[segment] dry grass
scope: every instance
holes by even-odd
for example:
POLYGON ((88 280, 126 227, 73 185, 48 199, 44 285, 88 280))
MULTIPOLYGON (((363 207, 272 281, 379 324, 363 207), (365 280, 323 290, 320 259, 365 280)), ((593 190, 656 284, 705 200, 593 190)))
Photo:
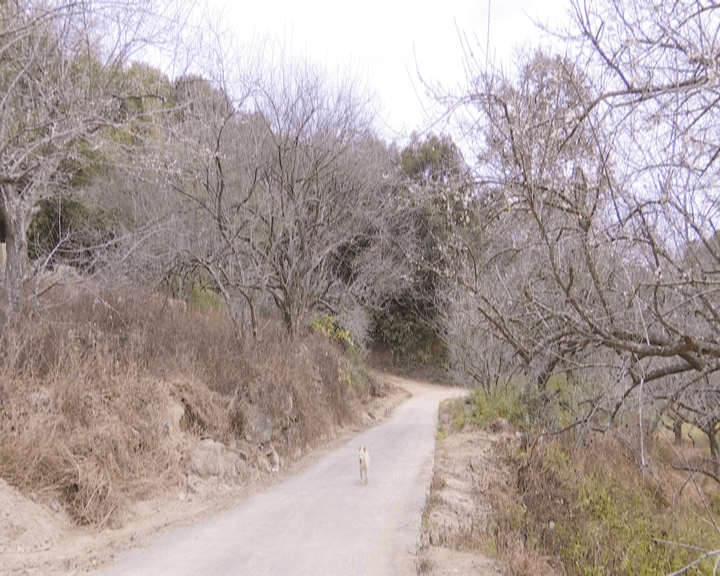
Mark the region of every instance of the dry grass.
POLYGON ((246 431, 243 417, 249 405, 266 415, 273 423, 273 443, 285 459, 309 449, 337 426, 355 420, 351 404, 360 391, 337 381, 341 351, 322 337, 310 334, 292 341, 271 321, 258 347, 237 340, 231 321, 221 312, 178 311, 162 299, 139 290, 103 290, 85 286, 56 286, 39 301, 30 299, 9 333, 4 334, 0 355, 0 476, 21 490, 60 499, 79 524, 111 525, 120 519, 124 503, 183 484, 183 451, 173 443, 167 424, 170 405, 183 405, 186 434, 226 441, 242 439, 246 431))

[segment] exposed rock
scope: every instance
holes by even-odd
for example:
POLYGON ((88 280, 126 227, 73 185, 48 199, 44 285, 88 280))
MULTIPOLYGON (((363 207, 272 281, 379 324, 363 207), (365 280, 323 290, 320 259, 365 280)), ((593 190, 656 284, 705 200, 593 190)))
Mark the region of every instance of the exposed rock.
POLYGON ((205 439, 189 449, 188 454, 189 470, 193 473, 202 478, 213 476, 221 477, 228 473, 226 462, 224 445, 211 439, 205 439))
POLYGON ((187 483, 186 488, 188 493, 201 493, 204 491, 205 485, 202 478, 194 474, 187 474, 187 483))
POLYGON ((232 460, 231 458, 232 467, 235 477, 235 481, 241 483, 245 482, 251 479, 256 479, 259 477, 257 469, 251 466, 247 459, 247 455, 243 453, 238 454, 232 453, 232 460))
POLYGON ((270 463, 268 459, 265 455, 261 454, 256 454, 256 465, 258 469, 264 472, 268 473, 272 473, 272 468, 270 463))
POLYGON ((271 444, 266 451, 266 455, 270 465, 272 473, 278 473, 280 468, 280 458, 273 445, 271 444))
POLYGON ((185 413, 185 408, 180 402, 176 401, 171 401, 168 406, 167 411, 167 417, 172 426, 176 428, 182 429, 181 421, 184 417, 185 413))
POLYGON ((372 397, 379 398, 385 397, 387 394, 384 385, 377 382, 372 382, 369 389, 369 392, 372 397))
POLYGON ((255 444, 266 444, 272 440, 273 423, 271 419, 254 406, 243 406, 241 410, 243 419, 243 435, 248 442, 255 444))

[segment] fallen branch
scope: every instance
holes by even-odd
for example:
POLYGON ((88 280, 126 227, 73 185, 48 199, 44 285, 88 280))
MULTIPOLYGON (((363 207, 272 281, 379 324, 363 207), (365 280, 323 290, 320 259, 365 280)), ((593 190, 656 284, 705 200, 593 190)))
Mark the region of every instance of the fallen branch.
POLYGON ((709 459, 704 459, 698 463, 692 463, 682 464, 672 463, 672 469, 693 473, 702 473, 720 484, 720 476, 713 472, 714 471, 704 469, 703 465, 708 464, 712 467, 716 463, 709 459))
MULTIPOLYGON (((720 565, 720 549, 707 552, 694 561, 675 572, 669 574, 666 576, 680 576, 704 561, 714 556, 716 557, 716 559, 713 571, 713 576, 717 576, 720 565)), ((674 542, 653 538, 653 542, 669 545, 674 545, 695 550, 703 550, 697 547, 680 543, 674 542)))

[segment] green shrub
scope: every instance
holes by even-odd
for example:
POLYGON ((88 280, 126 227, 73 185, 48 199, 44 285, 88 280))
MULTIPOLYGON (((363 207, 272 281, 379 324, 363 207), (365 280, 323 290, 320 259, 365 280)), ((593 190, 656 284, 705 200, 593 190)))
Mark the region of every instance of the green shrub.
MULTIPOLYGON (((437 337, 436 332, 428 322, 415 312, 406 308, 397 307, 391 311, 381 310, 375 310, 371 312, 372 328, 372 335, 375 342, 389 346, 394 356, 403 356, 408 351, 418 349, 428 351, 437 337)), ((429 354, 425 360, 429 362, 429 354)))
POLYGON ((341 344, 347 350, 357 346, 355 340, 349 331, 341 327, 335 318, 327 313, 314 318, 310 323, 310 329, 324 336, 332 341, 341 344))
POLYGON ((223 301, 213 289, 197 281, 192 285, 192 292, 191 301, 193 306, 198 310, 205 311, 211 310, 218 311, 223 308, 223 301))
MULTIPOLYGON (((640 472, 612 439, 602 438, 581 454, 574 453, 571 442, 554 442, 536 451, 536 455, 525 467, 522 501, 527 509, 525 520, 520 527, 541 554, 561 557, 567 574, 590 575, 646 575, 665 574, 689 564, 703 554, 699 549, 717 549, 718 534, 705 529, 707 512, 692 506, 672 506, 665 497, 661 486, 651 480, 644 480, 640 472), (550 520, 557 528, 551 532, 547 531, 550 520), (699 547, 694 550, 683 543, 699 547)), ((688 574, 706 573, 707 562, 688 574)))
POLYGON ((502 418, 507 420, 518 427, 525 427, 527 420, 527 414, 519 399, 517 391, 511 386, 494 388, 491 392, 480 388, 475 389, 470 397, 454 400, 451 409, 454 428, 460 429, 469 424, 485 427, 497 418, 502 418))
POLYGON ((31 221, 27 232, 28 246, 28 259, 33 260, 44 258, 54 250, 54 258, 78 266, 85 266, 94 260, 93 250, 98 244, 111 241, 123 216, 117 211, 108 211, 91 205, 71 195, 43 200, 38 204, 38 208, 31 221))
POLYGON ((314 318, 310 323, 310 329, 331 341, 342 346, 347 356, 346 362, 340 364, 338 368, 338 379, 341 383, 354 388, 358 391, 362 391, 368 383, 370 378, 362 348, 357 342, 349 330, 342 327, 332 315, 324 314, 314 318))

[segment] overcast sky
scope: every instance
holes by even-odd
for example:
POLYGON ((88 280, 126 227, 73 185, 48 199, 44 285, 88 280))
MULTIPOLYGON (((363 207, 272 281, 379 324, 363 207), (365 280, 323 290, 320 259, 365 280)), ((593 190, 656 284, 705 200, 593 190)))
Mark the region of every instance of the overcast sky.
POLYGON ((413 0, 370 0, 348 3, 326 0, 265 0, 249 2, 233 0, 214 0, 217 6, 224 6, 225 24, 232 29, 236 39, 270 36, 277 38, 297 56, 306 56, 330 70, 339 69, 360 76, 377 95, 380 105, 379 130, 389 139, 401 138, 411 131, 424 127, 423 89, 418 80, 417 70, 427 80, 452 87, 463 79, 462 52, 458 31, 486 46, 488 27, 488 7, 490 11, 489 46, 497 64, 509 66, 513 47, 528 43, 534 46, 543 41, 540 32, 532 23, 533 18, 552 25, 565 21, 569 0, 489 0, 460 0, 436 0, 432 2, 413 0))

